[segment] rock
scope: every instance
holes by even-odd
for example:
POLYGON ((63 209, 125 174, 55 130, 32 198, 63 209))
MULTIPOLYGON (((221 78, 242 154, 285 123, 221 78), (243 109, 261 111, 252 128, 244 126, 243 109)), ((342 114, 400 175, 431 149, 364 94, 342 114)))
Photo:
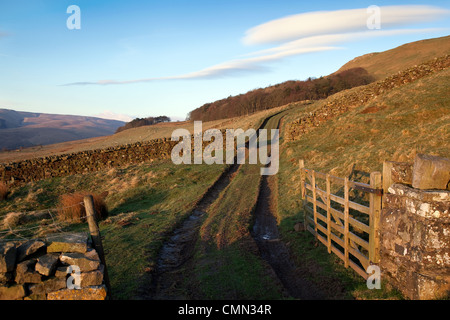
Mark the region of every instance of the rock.
POLYGON ((88 235, 85 233, 77 233, 73 234, 65 235, 63 236, 50 239, 52 240, 47 240, 49 244, 47 248, 47 253, 56 252, 72 252, 83 253, 87 252, 87 245, 88 235))
POLYGON ((0 287, 0 300, 18 300, 23 299, 24 296, 25 298, 25 290, 23 286, 24 285, 13 285, 15 286, 7 287, 0 287))
POLYGON ((45 276, 49 276, 53 274, 55 270, 55 268, 59 260, 59 254, 46 254, 46 255, 39 257, 37 262, 35 268, 36 271, 45 276))
POLYGON ((418 154, 415 159, 413 169, 412 186, 417 189, 427 190, 432 189, 446 190, 449 186, 450 178, 450 159, 428 155, 418 154))
POLYGON ((12 273, 10 272, 6 273, 0 273, 0 285, 4 285, 13 279, 12 273))
POLYGON ((65 263, 69 265, 75 265, 79 267, 81 272, 87 272, 92 271, 98 269, 100 262, 96 260, 91 259, 85 255, 81 253, 65 253, 60 256, 60 260, 65 263))
POLYGON ((32 284, 28 286, 28 290, 30 293, 30 295, 36 295, 45 294, 45 291, 43 282, 39 282, 41 283, 33 284, 32 284))
POLYGON ((18 264, 16 268, 16 273, 15 282, 19 284, 30 283, 40 283, 42 279, 42 275, 35 271, 34 272, 34 267, 36 263, 36 260, 32 259, 34 260, 27 260, 18 264))
POLYGON ((391 173, 390 171, 392 181, 396 183, 409 184, 413 183, 412 182, 412 173, 413 169, 411 164, 410 163, 400 162, 389 162, 391 165, 391 173))
POLYGON ((23 300, 35 300, 39 301, 43 300, 47 300, 46 295, 47 294, 32 294, 28 296, 27 295, 24 299, 23 297, 23 300))
POLYGON ((65 266, 61 267, 58 267, 55 272, 55 277, 62 278, 66 278, 69 273, 68 268, 69 270, 69 266, 65 266))
POLYGON ((52 277, 40 283, 31 285, 29 287, 29 291, 31 295, 45 295, 45 294, 67 288, 67 284, 65 279, 61 278, 52 277))
POLYGON ((45 293, 48 293, 60 290, 61 289, 63 289, 67 287, 67 283, 65 279, 61 278, 52 277, 43 282, 45 293))
POLYGON ((99 261, 100 263, 100 259, 98 254, 96 250, 94 249, 89 249, 85 254, 85 256, 92 260, 99 261))
POLYGON ((97 286, 101 285, 103 281, 103 277, 104 267, 102 264, 99 269, 91 272, 81 273, 80 276, 80 286, 83 287, 97 286))
POLYGON ((39 240, 30 240, 20 245, 17 249, 17 262, 21 262, 31 257, 39 251, 41 251, 45 250, 45 243, 39 240))
POLYGON ((95 287, 90 287, 79 289, 65 289, 50 293, 46 296, 48 300, 106 300, 107 292, 105 286, 97 286, 95 287))
POLYGON ((14 243, 9 243, 9 242, 4 244, 0 244, 0 273, 4 273, 13 271, 16 261, 16 253, 17 251, 14 243))

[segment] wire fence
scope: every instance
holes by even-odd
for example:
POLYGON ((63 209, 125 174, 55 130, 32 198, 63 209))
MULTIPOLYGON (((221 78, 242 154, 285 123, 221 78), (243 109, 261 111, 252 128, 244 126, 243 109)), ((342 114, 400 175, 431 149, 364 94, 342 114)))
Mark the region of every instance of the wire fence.
MULTIPOLYGON (((33 215, 37 216, 45 214, 49 214, 47 220, 50 219, 51 223, 49 224, 42 224, 28 227, 14 228, 10 225, 5 217, 12 213, 9 213, 0 215, 0 219, 3 219, 3 230, 0 230, 0 243, 12 241, 26 241, 36 239, 40 238, 39 237, 23 235, 26 233, 38 231, 42 233, 44 231, 51 231, 51 234, 45 234, 45 238, 49 239, 59 237, 63 234, 71 233, 63 230, 72 224, 72 223, 60 220, 55 214, 61 211, 79 206, 84 206, 83 201, 70 206, 32 211, 24 212, 19 212, 19 214, 25 215, 33 215), (9 236, 13 236, 13 238, 4 238, 9 236)), ((90 216, 86 215, 78 218, 80 222, 84 221, 90 216)))

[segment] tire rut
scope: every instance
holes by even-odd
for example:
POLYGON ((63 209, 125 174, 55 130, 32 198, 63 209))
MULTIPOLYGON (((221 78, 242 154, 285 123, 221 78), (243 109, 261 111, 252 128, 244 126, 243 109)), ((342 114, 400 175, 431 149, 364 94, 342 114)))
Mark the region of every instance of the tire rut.
MULTIPOLYGON (((156 300, 188 299, 181 286, 183 281, 183 272, 187 267, 194 253, 195 245, 198 238, 198 233, 208 209, 231 182, 241 166, 235 160, 234 164, 230 166, 208 190, 196 206, 191 215, 183 222, 181 226, 175 229, 169 240, 165 242, 160 252, 156 267, 152 277, 150 292, 146 293, 146 298, 156 300)), ((306 280, 299 275, 290 257, 288 248, 280 239, 276 220, 273 214, 273 199, 268 176, 263 176, 259 192, 257 205, 255 211, 255 222, 252 235, 259 248, 262 257, 270 266, 288 293, 293 297, 299 299, 321 299, 322 295, 306 280)), ((279 114, 276 114, 265 119, 257 131, 259 137, 259 129, 265 128, 271 118, 279 114)))
POLYGON ((151 291, 149 299, 158 300, 163 300, 186 299, 182 290, 177 290, 177 286, 183 281, 183 271, 186 264, 193 256, 195 245, 198 238, 198 233, 207 211, 209 207, 217 199, 219 195, 231 182, 239 169, 241 165, 236 163, 228 168, 208 190, 196 206, 189 217, 184 221, 180 227, 176 228, 168 241, 162 247, 152 279, 151 291))
POLYGON ((305 300, 320 300, 324 299, 324 295, 309 281, 305 279, 290 257, 289 249, 280 238, 280 236, 277 225, 277 221, 274 214, 276 206, 276 199, 273 190, 273 177, 263 176, 262 179, 258 200, 255 211, 255 223, 253 228, 252 235, 258 245, 262 258, 267 261, 290 296, 296 299, 305 300))

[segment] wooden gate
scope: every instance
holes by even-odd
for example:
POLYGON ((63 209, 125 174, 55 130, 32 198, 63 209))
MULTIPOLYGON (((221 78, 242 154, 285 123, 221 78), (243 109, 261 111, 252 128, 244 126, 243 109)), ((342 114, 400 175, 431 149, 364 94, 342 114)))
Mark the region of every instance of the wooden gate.
POLYGON ((379 263, 379 227, 382 199, 382 175, 378 172, 370 173, 370 184, 352 181, 347 178, 342 178, 304 168, 304 161, 300 159, 301 183, 301 192, 305 213, 305 229, 309 231, 328 248, 328 253, 332 252, 342 259, 346 268, 350 267, 365 279, 369 278, 366 270, 369 265, 379 263))

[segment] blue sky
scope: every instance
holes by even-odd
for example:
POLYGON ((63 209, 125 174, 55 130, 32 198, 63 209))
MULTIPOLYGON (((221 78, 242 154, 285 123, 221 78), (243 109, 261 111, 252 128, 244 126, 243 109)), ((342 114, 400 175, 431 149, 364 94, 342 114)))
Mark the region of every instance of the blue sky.
POLYGON ((450 4, 449 0, 425 1, 300 1, 284 0, 170 1, 30 0, 12 1, 0 0, 0 107, 24 111, 94 116, 116 117, 120 115, 139 117, 166 115, 175 119, 184 119, 187 113, 205 103, 290 80, 303 80, 311 76, 317 77, 330 74, 355 57, 367 53, 387 50, 412 41, 450 35, 450 4), (369 30, 364 22, 370 17, 366 10, 371 4, 381 7, 381 30, 369 30), (81 30, 68 30, 66 22, 71 15, 66 12, 70 4, 80 7, 81 30))

